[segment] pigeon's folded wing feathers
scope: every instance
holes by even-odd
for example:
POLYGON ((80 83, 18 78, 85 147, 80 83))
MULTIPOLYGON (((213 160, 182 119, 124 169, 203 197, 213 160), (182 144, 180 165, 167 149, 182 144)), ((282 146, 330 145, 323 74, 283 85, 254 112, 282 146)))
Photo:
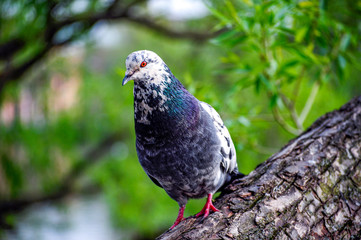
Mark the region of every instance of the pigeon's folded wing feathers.
POLYGON ((153 182, 154 183, 158 186, 162 188, 163 188, 161 184, 153 177, 151 175, 147 174, 148 176, 153 182))
POLYGON ((211 117, 213 121, 215 127, 217 131, 217 136, 220 141, 221 147, 222 160, 221 164, 224 169, 226 173, 231 173, 236 169, 238 173, 238 171, 236 159, 236 155, 235 148, 229 133, 222 120, 220 116, 212 106, 204 102, 200 102, 201 106, 211 117))

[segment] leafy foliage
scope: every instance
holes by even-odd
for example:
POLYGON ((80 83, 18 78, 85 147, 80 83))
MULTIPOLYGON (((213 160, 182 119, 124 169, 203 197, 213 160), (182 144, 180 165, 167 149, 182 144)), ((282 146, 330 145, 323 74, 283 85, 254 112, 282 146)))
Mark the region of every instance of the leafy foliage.
POLYGON ((213 13, 219 18, 222 26, 226 26, 230 29, 212 41, 216 44, 225 46, 231 50, 223 61, 229 65, 228 71, 234 71, 238 76, 237 86, 241 89, 252 85, 257 93, 265 93, 269 101, 269 105, 277 122, 286 130, 292 134, 298 134, 304 130, 304 123, 311 109, 321 85, 332 84, 338 85, 350 80, 350 74, 354 71, 360 71, 358 44, 360 40, 358 25, 352 20, 358 6, 355 1, 346 1, 342 3, 337 1, 260 1, 213 1, 209 3, 213 13), (307 98, 299 97, 300 91, 304 91, 301 95, 309 94, 307 98), (334 14, 336 9, 342 7, 338 15, 334 14), (310 89, 303 90, 305 86, 310 89))

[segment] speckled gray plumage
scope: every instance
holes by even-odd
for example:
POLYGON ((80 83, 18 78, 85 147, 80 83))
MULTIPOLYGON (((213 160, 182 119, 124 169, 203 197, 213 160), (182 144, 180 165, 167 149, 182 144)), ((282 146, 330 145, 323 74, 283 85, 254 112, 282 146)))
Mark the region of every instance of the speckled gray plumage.
POLYGON ((198 100, 186 90, 182 84, 178 81, 160 57, 151 51, 144 50, 131 53, 127 58, 126 63, 127 70, 123 85, 130 80, 134 80, 134 112, 137 154, 141 165, 153 182, 165 189, 169 196, 178 202, 180 206, 185 206, 189 198, 201 198, 214 193, 231 178, 232 174, 238 174, 235 149, 228 131, 218 114, 211 106, 198 100), (139 67, 143 61, 147 63, 145 67, 139 67))

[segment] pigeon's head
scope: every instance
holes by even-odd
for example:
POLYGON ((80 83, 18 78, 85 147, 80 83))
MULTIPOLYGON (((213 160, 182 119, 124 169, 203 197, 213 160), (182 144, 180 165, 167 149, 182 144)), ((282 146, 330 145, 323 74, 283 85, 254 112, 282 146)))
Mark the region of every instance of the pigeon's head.
POLYGON ((125 85, 128 81, 133 80, 136 82, 139 81, 152 82, 163 72, 169 72, 168 68, 161 58, 155 53, 151 51, 145 50, 140 50, 142 51, 137 51, 130 54, 128 56, 126 59, 126 71, 125 76, 122 82, 122 85, 125 85))
POLYGON ((136 123, 139 123, 148 125, 152 123, 155 126, 164 125, 166 121, 173 121, 193 114, 198 105, 198 100, 193 97, 173 74, 161 58, 154 52, 146 50, 142 50, 131 53, 126 59, 126 73, 121 85, 125 85, 129 80, 134 80, 134 87, 133 91, 134 97, 134 111, 136 123), (165 118, 164 114, 169 116, 165 118))

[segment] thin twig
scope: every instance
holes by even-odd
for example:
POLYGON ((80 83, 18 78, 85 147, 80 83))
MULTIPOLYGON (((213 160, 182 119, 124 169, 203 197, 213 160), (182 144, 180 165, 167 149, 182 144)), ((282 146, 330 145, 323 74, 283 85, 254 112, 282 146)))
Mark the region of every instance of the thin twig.
POLYGON ((320 84, 317 80, 317 82, 315 82, 311 90, 309 97, 308 97, 305 105, 299 117, 299 121, 303 124, 309 113, 311 109, 318 92, 319 90, 320 84))
POLYGON ((300 89, 301 82, 306 70, 305 66, 303 65, 300 73, 296 81, 293 91, 291 98, 292 101, 295 102, 296 102, 300 89))
POLYGON ((84 172, 96 163, 101 160, 104 155, 109 152, 109 150, 116 142, 120 141, 123 137, 120 133, 115 133, 106 137, 101 141, 93 148, 84 154, 83 161, 78 161, 65 177, 63 179, 58 188, 53 192, 38 196, 33 196, 23 197, 20 199, 15 199, 7 201, 0 201, 0 227, 2 223, 3 225, 2 220, 6 214, 20 211, 25 208, 31 205, 42 202, 46 202, 61 199, 67 196, 73 192, 73 188, 74 184, 79 177, 83 176, 84 172))
POLYGON ((272 109, 273 115, 277 123, 288 132, 294 135, 299 135, 302 131, 289 125, 283 118, 281 114, 279 112, 276 106, 272 109))
POLYGON ((300 120, 294 105, 294 102, 286 97, 284 94, 280 93, 279 94, 283 102, 287 108, 287 109, 291 115, 291 118, 292 120, 295 124, 298 130, 302 132, 304 130, 303 127, 302 122, 300 120))

